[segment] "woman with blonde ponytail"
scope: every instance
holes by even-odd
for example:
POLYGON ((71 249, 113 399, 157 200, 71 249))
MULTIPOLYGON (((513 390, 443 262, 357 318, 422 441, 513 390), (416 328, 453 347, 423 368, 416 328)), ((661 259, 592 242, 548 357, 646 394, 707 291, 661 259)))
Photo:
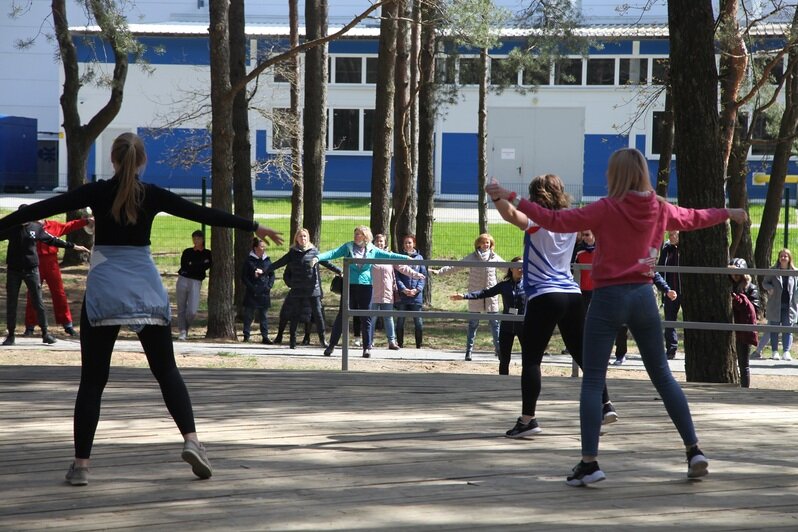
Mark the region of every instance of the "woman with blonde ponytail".
POLYGON ((81 314, 80 329, 82 367, 74 417, 75 458, 66 475, 67 483, 79 486, 88 485, 89 460, 100 411, 101 397, 108 379, 111 357, 120 326, 128 326, 137 333, 152 372, 160 386, 165 403, 184 439, 181 458, 190 464, 195 475, 204 480, 212 475, 212 468, 196 432, 192 407, 187 389, 175 363, 170 326, 171 317, 168 297, 150 253, 150 232, 156 213, 163 212, 207 225, 235 228, 256 233, 258 237, 282 244, 280 233, 249 220, 218 210, 199 206, 157 186, 139 181, 147 157, 141 138, 132 133, 124 133, 114 141, 111 152, 115 175, 110 179, 87 184, 66 193, 28 206, 0 219, 0 231, 33 220, 43 219, 60 213, 91 207, 95 217, 95 241, 81 314))

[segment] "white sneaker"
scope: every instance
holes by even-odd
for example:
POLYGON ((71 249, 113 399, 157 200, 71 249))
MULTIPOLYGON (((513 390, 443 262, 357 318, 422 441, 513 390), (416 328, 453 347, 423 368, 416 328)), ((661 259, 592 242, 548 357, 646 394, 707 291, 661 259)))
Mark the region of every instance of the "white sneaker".
POLYGON ((778 351, 774 351, 771 357, 771 360, 780 360, 781 358, 778 351))
POLYGON ((783 354, 783 360, 786 361, 792 361, 792 359, 791 355, 789 351, 785 351, 783 354))
POLYGON ((355 337, 354 344, 355 347, 362 347, 361 337, 355 337))
POLYGON ((180 331, 179 334, 178 339, 179 341, 183 341, 187 340, 187 331, 180 331))

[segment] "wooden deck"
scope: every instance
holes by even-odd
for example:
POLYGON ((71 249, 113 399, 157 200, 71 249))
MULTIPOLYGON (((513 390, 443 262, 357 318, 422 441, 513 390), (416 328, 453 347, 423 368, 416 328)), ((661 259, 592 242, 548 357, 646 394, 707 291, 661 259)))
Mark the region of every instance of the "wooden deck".
POLYGON ((649 382, 611 380, 611 390, 621 418, 603 437, 600 461, 608 479, 587 489, 566 487, 564 477, 578 459, 578 379, 547 378, 537 414, 544 432, 533 439, 515 441, 502 437, 519 412, 518 378, 478 375, 402 374, 185 369, 200 432, 216 470, 212 480, 196 481, 180 458, 181 440, 163 405, 156 385, 146 369, 113 368, 95 444, 89 487, 75 488, 62 482, 71 454, 71 414, 80 369, 73 367, 0 367, 0 529, 88 530, 142 528, 177 530, 428 530, 517 529, 536 530, 679 528, 685 530, 798 529, 797 395, 793 392, 750 390, 714 385, 686 385, 703 447, 711 460, 709 477, 702 481, 687 482, 681 442, 649 382))

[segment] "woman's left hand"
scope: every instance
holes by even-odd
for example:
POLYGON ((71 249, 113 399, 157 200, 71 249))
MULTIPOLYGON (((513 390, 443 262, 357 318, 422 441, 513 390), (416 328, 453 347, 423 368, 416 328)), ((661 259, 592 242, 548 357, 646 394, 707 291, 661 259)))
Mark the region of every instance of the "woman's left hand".
POLYGON ((256 231, 257 236, 262 239, 269 245, 269 240, 277 245, 281 245, 283 242, 282 233, 274 230, 269 227, 259 225, 256 231))

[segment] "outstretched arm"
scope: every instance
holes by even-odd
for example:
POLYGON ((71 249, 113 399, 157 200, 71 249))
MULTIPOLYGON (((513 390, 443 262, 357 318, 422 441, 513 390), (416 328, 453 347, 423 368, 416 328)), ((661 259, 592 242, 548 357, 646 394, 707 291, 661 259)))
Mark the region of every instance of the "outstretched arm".
POLYGON ((234 228, 254 232, 262 239, 266 241, 270 240, 279 246, 283 241, 280 233, 266 226, 262 226, 255 221, 249 220, 218 209, 198 205, 160 187, 153 187, 151 190, 158 195, 158 205, 162 211, 183 218, 208 225, 234 228))
POLYGON ((26 206, 0 219, 0 232, 4 231, 9 228, 33 221, 43 219, 72 210, 77 210, 86 207, 89 203, 91 195, 91 188, 92 184, 87 184, 65 193, 26 206))

